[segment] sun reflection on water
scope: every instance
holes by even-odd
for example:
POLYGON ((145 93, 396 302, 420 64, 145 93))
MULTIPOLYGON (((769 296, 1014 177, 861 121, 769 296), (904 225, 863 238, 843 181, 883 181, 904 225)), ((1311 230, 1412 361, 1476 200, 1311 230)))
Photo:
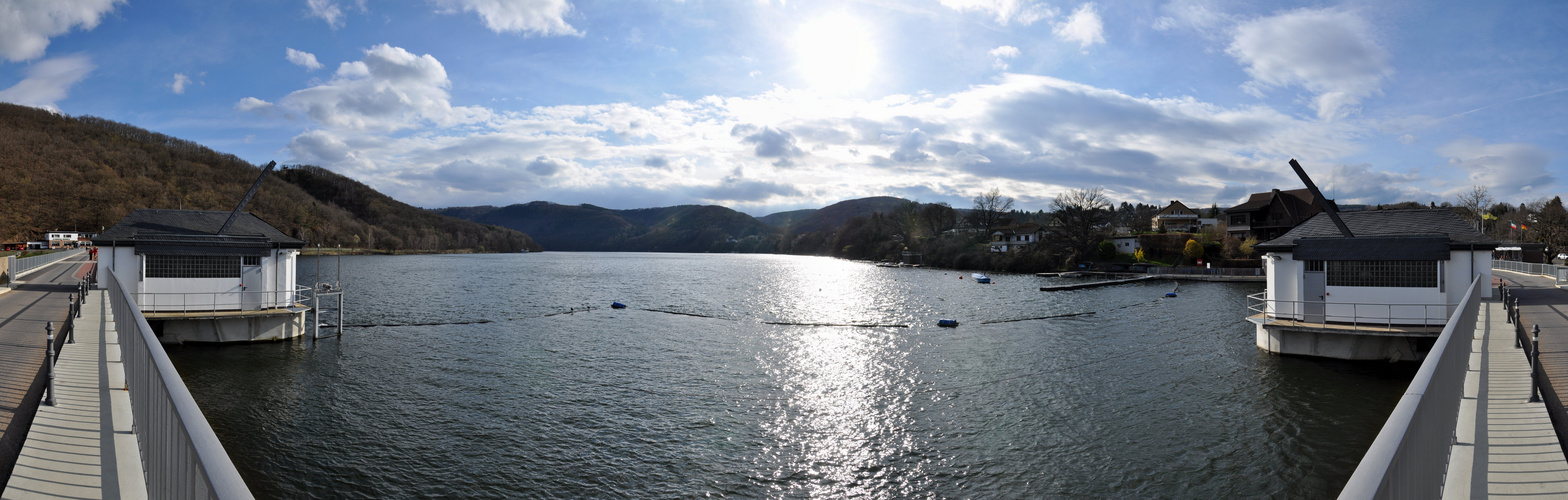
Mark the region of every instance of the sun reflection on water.
MULTIPOLYGON (((897 484, 905 479, 887 476, 898 468, 889 466, 917 445, 908 430, 914 426, 910 408, 910 388, 899 382, 910 371, 906 354, 898 347, 899 328, 781 327, 771 333, 778 340, 775 355, 764 361, 769 374, 786 397, 773 405, 772 418, 762 425, 777 445, 758 460, 771 474, 770 480, 790 494, 863 497, 893 494, 908 487, 897 484)), ((860 264, 823 259, 791 266, 790 279, 779 281, 781 299, 775 313, 790 320, 853 324, 886 321, 890 304, 886 290, 879 290, 865 274, 876 269, 860 264)))

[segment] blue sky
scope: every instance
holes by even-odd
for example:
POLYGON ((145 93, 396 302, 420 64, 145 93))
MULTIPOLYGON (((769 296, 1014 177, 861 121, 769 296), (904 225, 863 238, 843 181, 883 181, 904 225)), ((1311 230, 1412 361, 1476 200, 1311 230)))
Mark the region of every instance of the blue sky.
POLYGON ((994 187, 1034 211, 1068 188, 1101 187, 1115 201, 1230 205, 1252 192, 1300 187, 1285 161, 1296 157, 1341 204, 1450 200, 1479 183, 1501 202, 1521 203, 1564 194, 1568 167, 1568 2, 1278 2, 1201 1, 1053 2, 1026 0, 839 1, 291 0, 236 2, 117 0, 8 0, 0 4, 0 100, 107 118, 198 142, 250 161, 317 164, 355 178, 399 199, 425 208, 539 201, 630 208, 694 203, 723 205, 757 215, 879 194, 966 206, 970 198, 994 187))

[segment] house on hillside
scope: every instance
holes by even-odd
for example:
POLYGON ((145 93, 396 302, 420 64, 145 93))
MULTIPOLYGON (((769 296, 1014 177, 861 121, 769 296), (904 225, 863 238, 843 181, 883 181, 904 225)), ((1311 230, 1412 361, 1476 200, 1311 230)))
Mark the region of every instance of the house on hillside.
POLYGON ((994 230, 991 235, 990 251, 995 252, 1002 252, 1017 251, 1039 243, 1043 240, 1045 232, 1043 227, 1036 223, 1024 223, 1015 225, 1005 226, 994 230))
POLYGON ((1279 237, 1260 244, 1267 276, 1267 291, 1253 296, 1249 321, 1255 322, 1257 346, 1270 352, 1348 359, 1420 360, 1440 334, 1448 318, 1462 302, 1473 281, 1479 280, 1482 298, 1490 297, 1492 251, 1499 246, 1450 210, 1416 209, 1350 212, 1338 214, 1353 236, 1345 237, 1327 213, 1319 213, 1279 237))
POLYGON ((1309 189, 1302 189, 1283 191, 1276 189, 1269 192, 1252 194, 1246 202, 1224 210, 1223 215, 1226 222, 1228 236, 1240 238, 1255 237, 1259 241, 1267 241, 1278 237, 1322 211, 1309 189))
POLYGON ((48 247, 52 249, 73 248, 77 247, 83 235, 74 231, 51 231, 46 233, 46 240, 48 247))
POLYGON ((92 240, 100 249, 99 266, 112 274, 120 285, 129 293, 163 343, 200 342, 239 342, 295 338, 303 334, 305 306, 300 303, 302 290, 296 286, 296 259, 305 242, 288 236, 252 214, 242 212, 142 209, 135 211, 92 240), (233 213, 234 219, 227 231, 220 231, 233 213))
POLYGON ((1135 254, 1138 250, 1142 248, 1139 236, 1135 235, 1120 235, 1118 236, 1113 236, 1109 238, 1115 248, 1116 252, 1122 254, 1135 254))
POLYGON ((1196 211, 1186 206, 1179 201, 1173 200, 1170 204, 1155 215, 1151 222, 1151 229, 1158 231, 1177 232, 1194 232, 1200 229, 1202 225, 1200 214, 1196 211))

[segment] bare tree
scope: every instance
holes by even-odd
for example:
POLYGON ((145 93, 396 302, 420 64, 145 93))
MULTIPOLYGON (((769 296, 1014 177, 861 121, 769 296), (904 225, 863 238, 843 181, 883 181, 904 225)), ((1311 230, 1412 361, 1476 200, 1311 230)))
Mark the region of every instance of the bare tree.
POLYGON ((1097 187, 1090 189, 1073 189, 1055 198, 1052 203, 1055 225, 1052 230, 1053 237, 1057 245, 1064 249, 1070 263, 1075 262, 1085 257, 1092 255, 1097 244, 1106 236, 1107 226, 1111 219, 1110 203, 1104 196, 1102 188, 1097 187))
POLYGON ((974 223, 984 229, 988 237, 993 229, 1005 215, 1013 208, 1014 200, 1010 197, 1002 196, 996 187, 987 192, 972 199, 974 204, 970 216, 974 223))
POLYGON ((953 228, 957 222, 957 211, 945 203, 935 203, 922 206, 919 214, 920 226, 928 237, 938 237, 948 230, 953 228))
POLYGON ((1489 194, 1487 187, 1480 185, 1474 185, 1471 189, 1458 195, 1456 205, 1463 208, 1466 212, 1465 217, 1475 223, 1478 230, 1483 230, 1482 222, 1487 209, 1495 201, 1489 194))
POLYGON ((902 238, 905 245, 912 245, 919 227, 918 217, 921 206, 920 202, 904 200, 886 216, 887 222, 891 225, 891 230, 902 238))

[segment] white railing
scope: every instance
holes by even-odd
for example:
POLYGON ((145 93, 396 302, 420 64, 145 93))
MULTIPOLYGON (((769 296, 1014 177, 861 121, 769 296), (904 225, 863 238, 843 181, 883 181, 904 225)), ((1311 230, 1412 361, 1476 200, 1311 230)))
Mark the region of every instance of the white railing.
POLYGON ((1512 261, 1492 260, 1492 269, 1517 272, 1534 275, 1553 277, 1558 285, 1568 284, 1568 267, 1548 264, 1541 264, 1512 261))
POLYGON ((182 312, 182 317, 199 316, 211 316, 215 313, 292 307, 301 302, 301 296, 311 288, 303 286, 296 286, 291 289, 285 290, 244 291, 238 292, 153 292, 132 294, 141 311, 147 313, 182 312))
POLYGON ((1478 275, 1420 367, 1418 372, 1338 497, 1345 500, 1359 500, 1379 498, 1424 499, 1441 498, 1445 474, 1458 422, 1458 416, 1477 318, 1482 284, 1478 275))
POLYGON ((1402 326, 1442 326, 1458 305, 1444 304, 1387 304, 1365 303, 1336 303, 1332 302, 1267 299, 1267 292, 1259 292, 1248 296, 1250 316, 1262 315, 1267 320, 1287 320, 1302 324, 1335 325, 1349 325, 1356 328, 1381 327, 1389 330, 1402 326), (1315 319, 1320 313, 1323 318, 1315 319))
POLYGON ((114 327, 118 333, 126 375, 125 385, 131 395, 133 429, 139 443, 149 497, 157 499, 249 499, 252 495, 143 315, 132 300, 130 292, 122 287, 112 272, 103 272, 104 290, 111 299, 114 327))
POLYGON ((1266 276, 1265 268, 1224 268, 1172 267, 1161 266, 1157 267, 1148 267, 1147 274, 1155 275, 1195 275, 1218 276, 1266 276))
POLYGON ((74 250, 66 250, 23 258, 7 257, 10 261, 7 266, 13 288, 19 280, 20 276, 48 265, 85 252, 84 248, 74 250))

